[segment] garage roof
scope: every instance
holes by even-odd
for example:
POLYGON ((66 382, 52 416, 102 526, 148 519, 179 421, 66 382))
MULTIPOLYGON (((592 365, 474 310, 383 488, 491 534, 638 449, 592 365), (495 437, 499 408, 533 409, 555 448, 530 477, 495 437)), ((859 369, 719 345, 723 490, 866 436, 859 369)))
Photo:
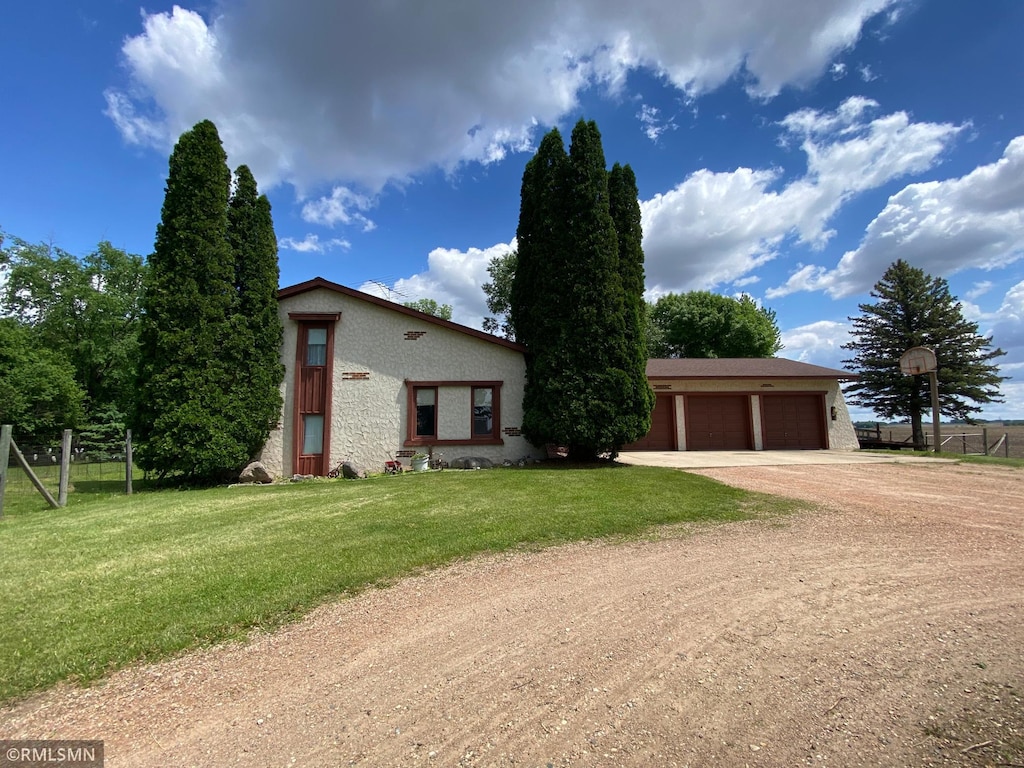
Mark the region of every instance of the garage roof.
POLYGON ((789 379, 820 379, 855 380, 860 376, 848 371, 829 368, 781 358, 676 358, 672 359, 652 359, 647 362, 646 372, 649 379, 764 379, 768 378, 789 379))

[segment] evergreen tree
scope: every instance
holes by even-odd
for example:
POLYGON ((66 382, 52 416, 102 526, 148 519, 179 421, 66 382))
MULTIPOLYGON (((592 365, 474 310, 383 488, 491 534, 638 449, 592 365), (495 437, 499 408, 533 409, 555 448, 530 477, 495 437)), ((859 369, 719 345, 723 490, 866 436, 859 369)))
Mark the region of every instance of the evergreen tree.
POLYGON ((211 481, 242 465, 249 457, 249 449, 237 439, 232 421, 237 411, 231 407, 233 371, 230 319, 236 303, 235 260, 228 238, 228 206, 231 175, 215 124, 205 120, 180 137, 170 157, 164 204, 144 286, 139 375, 133 425, 139 441, 138 459, 141 466, 162 476, 172 474, 188 481, 211 481))
POLYGON ((238 441, 244 446, 247 460, 256 457, 280 416, 282 404, 280 387, 284 374, 284 367, 280 361, 280 350, 283 334, 276 297, 279 280, 277 245, 269 201, 265 195, 259 195, 255 179, 247 166, 241 165, 235 173, 235 189, 228 208, 228 236, 234 260, 235 299, 231 321, 234 364, 232 370, 234 381, 230 405, 234 411, 233 421, 238 441))
MULTIPOLYGON (((511 318, 518 340, 527 346, 527 383, 524 398, 523 432, 534 444, 555 443, 568 445, 572 456, 588 460, 641 436, 649 423, 650 401, 637 391, 637 375, 644 375, 643 364, 627 335, 626 302, 615 223, 611 214, 608 174, 597 125, 581 120, 574 129, 568 158, 557 129, 548 134, 524 172, 518 239, 518 264, 512 286, 511 318)), ((631 288, 636 285, 635 265, 629 267, 631 288)))
POLYGON ((654 395, 646 375, 646 366, 649 354, 646 336, 647 312, 644 297, 644 255, 642 247, 642 230, 638 188, 634 172, 629 165, 621 166, 616 162, 609 175, 609 207, 617 235, 620 273, 622 281, 626 359, 622 364, 631 378, 628 404, 624 404, 621 423, 624 429, 618 444, 633 442, 643 436, 650 430, 650 416, 655 403, 654 395))
POLYGON ((976 403, 1000 402, 999 385, 1004 379, 990 361, 1005 354, 1001 349, 991 349, 991 339, 978 335, 978 325, 963 318, 960 303, 951 296, 945 279, 933 277, 899 259, 890 266, 871 292, 877 303, 858 305, 862 315, 853 318, 853 340, 842 346, 854 355, 843 363, 860 374, 860 380, 848 386, 846 392, 850 403, 870 408, 881 418, 910 420, 915 445, 924 446, 922 412, 931 409, 930 378, 924 375, 909 376, 900 372, 899 359, 912 346, 930 347, 936 354, 938 387, 941 413, 953 419, 966 420, 982 409, 976 403))

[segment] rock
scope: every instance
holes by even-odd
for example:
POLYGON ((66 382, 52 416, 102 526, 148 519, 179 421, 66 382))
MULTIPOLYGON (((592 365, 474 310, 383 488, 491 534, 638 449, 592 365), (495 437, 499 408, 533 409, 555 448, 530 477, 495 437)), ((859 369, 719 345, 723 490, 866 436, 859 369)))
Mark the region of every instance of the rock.
POLYGON ((238 483, 256 483, 265 484, 274 482, 273 477, 262 463, 258 461, 254 461, 245 467, 240 474, 238 483))
POLYGON ((345 461, 341 466, 342 477, 346 479, 365 479, 367 476, 366 471, 351 461, 345 461))
POLYGON ((291 482, 302 482, 312 480, 314 479, 314 476, 309 474, 305 475, 299 474, 294 474, 291 479, 291 482))
POLYGON ((449 468, 456 469, 481 469, 492 468, 494 465, 491 460, 483 457, 462 457, 452 460, 449 468))

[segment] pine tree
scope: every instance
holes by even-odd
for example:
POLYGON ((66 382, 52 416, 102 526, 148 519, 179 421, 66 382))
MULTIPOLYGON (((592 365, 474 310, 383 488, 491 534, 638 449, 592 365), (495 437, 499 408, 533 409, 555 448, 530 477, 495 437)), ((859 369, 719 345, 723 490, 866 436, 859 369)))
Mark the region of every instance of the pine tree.
POLYGON ((960 303, 951 296, 946 280, 928 275, 899 259, 890 266, 871 292, 877 303, 858 305, 862 315, 852 318, 854 339, 842 347, 855 353, 843 364, 860 374, 860 380, 848 386, 846 392, 850 403, 870 408, 881 418, 911 420, 914 444, 923 446, 922 412, 931 409, 929 377, 923 375, 909 376, 900 372, 899 359, 912 346, 930 347, 936 354, 938 387, 941 413, 953 419, 966 420, 982 409, 977 403, 1000 402, 999 385, 1004 378, 990 361, 1005 354, 1001 349, 991 349, 991 339, 978 335, 978 325, 963 318, 960 303))
POLYGON ((242 465, 248 457, 248 449, 235 438, 230 403, 233 380, 230 337, 230 317, 236 301, 234 256, 228 240, 228 208, 231 176, 215 125, 205 120, 180 137, 170 157, 164 204, 144 285, 137 398, 132 422, 140 445, 136 454, 141 467, 162 476, 175 475, 187 481, 211 481, 242 465))
POLYGON ((280 416, 282 403, 280 388, 284 373, 279 352, 284 331, 279 316, 276 296, 279 280, 277 245, 269 201, 265 195, 258 195, 257 184, 248 167, 243 165, 236 170, 234 191, 228 208, 228 235, 234 262, 235 299, 231 321, 234 365, 232 371, 234 376, 231 406, 235 412, 233 419, 237 439, 245 448, 247 459, 255 457, 264 444, 280 416))
MULTIPOLYGON (((650 400, 637 389, 638 376, 644 376, 643 352, 635 349, 640 330, 627 337, 626 302, 615 223, 611 214, 608 174, 597 124, 580 120, 574 129, 568 158, 557 129, 548 134, 524 172, 518 240, 519 246, 517 268, 512 288, 511 316, 518 340, 527 346, 527 382, 524 400, 523 432, 535 444, 554 443, 567 445, 573 457, 587 460, 639 437, 650 414, 650 400)), ((636 264, 628 268, 631 292, 636 289, 636 264)))

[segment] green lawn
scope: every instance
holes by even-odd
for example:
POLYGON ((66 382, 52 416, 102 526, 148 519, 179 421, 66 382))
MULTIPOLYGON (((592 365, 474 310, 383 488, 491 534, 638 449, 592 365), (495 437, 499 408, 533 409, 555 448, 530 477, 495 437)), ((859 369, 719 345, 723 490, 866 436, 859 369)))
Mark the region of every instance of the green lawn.
POLYGON ((191 647, 242 636, 253 627, 273 628, 332 598, 481 552, 538 547, 581 539, 645 535, 654 526, 677 523, 728 521, 791 509, 793 504, 741 491, 692 474, 657 468, 610 466, 590 469, 542 468, 430 473, 369 479, 188 491, 151 491, 123 497, 119 480, 77 481, 67 509, 50 510, 37 494, 9 493, 0 527, 0 702, 67 680, 88 681, 129 662, 166 656, 191 647))

